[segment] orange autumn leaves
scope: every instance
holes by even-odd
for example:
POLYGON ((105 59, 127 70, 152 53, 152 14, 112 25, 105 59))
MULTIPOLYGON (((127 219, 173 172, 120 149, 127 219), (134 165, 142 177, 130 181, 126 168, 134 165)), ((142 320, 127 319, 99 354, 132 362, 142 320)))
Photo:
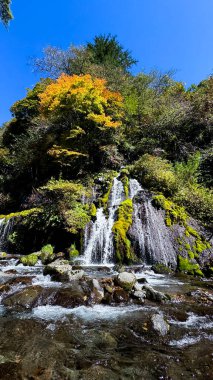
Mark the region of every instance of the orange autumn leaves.
POLYGON ((76 75, 70 76, 63 73, 58 79, 46 87, 45 91, 39 95, 40 99, 40 109, 42 114, 47 116, 51 114, 52 115, 61 116, 70 113, 76 114, 82 116, 84 120, 93 121, 99 128, 108 127, 115 128, 121 125, 122 110, 123 106, 122 100, 122 96, 117 92, 110 91, 106 86, 106 81, 103 79, 93 78, 90 74, 80 76, 76 75))

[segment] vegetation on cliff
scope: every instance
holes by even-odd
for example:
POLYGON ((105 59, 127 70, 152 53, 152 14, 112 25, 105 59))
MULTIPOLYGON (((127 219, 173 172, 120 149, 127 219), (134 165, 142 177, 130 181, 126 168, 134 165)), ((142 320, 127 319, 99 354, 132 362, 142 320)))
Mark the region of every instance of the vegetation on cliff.
MULTIPOLYGON (((212 136, 213 79, 211 76, 200 83, 187 89, 183 83, 175 81, 169 73, 150 72, 133 75, 130 70, 135 61, 130 52, 122 47, 114 36, 96 36, 94 41, 83 47, 72 46, 66 51, 51 47, 46 48, 43 58, 35 59, 34 64, 36 70, 42 72, 44 76, 27 94, 25 98, 18 101, 11 108, 13 118, 0 129, 0 214, 7 217, 14 216, 14 230, 9 239, 11 248, 27 253, 40 248, 43 244, 51 244, 61 250, 70 248, 70 255, 75 256, 82 248, 82 232, 88 222, 96 217, 96 208, 98 201, 93 199, 92 190, 99 176, 106 172, 105 184, 99 193, 99 205, 103 206, 106 213, 114 171, 120 172, 122 166, 128 166, 129 172, 123 169, 120 178, 123 182, 126 199, 120 206, 117 220, 113 228, 116 242, 116 253, 118 261, 131 262, 133 258, 127 235, 131 223, 132 205, 129 199, 128 172, 147 188, 156 193, 155 202, 166 211, 166 225, 170 226, 177 222, 185 226, 186 234, 192 235, 187 226, 187 215, 191 215, 211 232, 213 227, 212 156, 211 140, 212 136)), ((203 243, 201 237, 195 237, 195 248, 189 250, 196 256, 203 243)))

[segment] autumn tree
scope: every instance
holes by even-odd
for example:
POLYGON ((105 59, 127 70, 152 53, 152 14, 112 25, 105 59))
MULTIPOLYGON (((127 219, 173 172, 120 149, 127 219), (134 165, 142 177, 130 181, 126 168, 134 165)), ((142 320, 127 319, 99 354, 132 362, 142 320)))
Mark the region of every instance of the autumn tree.
POLYGON ((44 118, 51 119, 53 124, 59 129, 59 137, 57 143, 49 151, 50 155, 63 165, 73 165, 73 160, 80 159, 86 159, 100 164, 101 149, 105 146, 113 143, 113 137, 117 128, 121 125, 122 109, 122 98, 120 94, 109 90, 106 85, 106 81, 103 79, 93 78, 90 74, 79 76, 76 75, 70 76, 63 73, 58 79, 46 87, 45 91, 39 95, 40 101, 40 111, 44 118))

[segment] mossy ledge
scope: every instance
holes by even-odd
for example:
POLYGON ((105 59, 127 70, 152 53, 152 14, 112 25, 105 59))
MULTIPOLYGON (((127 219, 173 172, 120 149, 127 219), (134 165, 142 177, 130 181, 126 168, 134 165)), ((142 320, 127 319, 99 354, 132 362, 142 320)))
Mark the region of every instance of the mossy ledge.
POLYGON ((169 228, 174 224, 179 224, 185 227, 183 235, 176 240, 179 246, 179 253, 185 250, 188 257, 184 257, 181 255, 178 256, 178 264, 177 269, 180 271, 186 272, 190 274, 202 276, 203 274, 198 263, 194 263, 197 259, 199 263, 199 257, 205 250, 211 249, 211 244, 197 231, 193 227, 188 224, 190 218, 184 207, 180 207, 170 200, 166 198, 161 194, 160 194, 153 197, 153 204, 157 207, 159 207, 165 210, 165 223, 169 228))
POLYGON ((127 199, 121 203, 118 209, 117 220, 114 224, 112 230, 114 234, 115 246, 115 256, 116 262, 121 263, 125 263, 129 264, 135 261, 135 256, 133 251, 131 247, 131 243, 127 236, 128 231, 132 223, 133 204, 131 199, 127 199))
POLYGON ((43 212, 43 209, 41 208, 34 208, 26 210, 25 210, 13 213, 12 213, 5 215, 0 215, 0 219, 5 219, 5 221, 6 221, 12 218, 25 217, 26 217, 33 214, 38 214, 43 212))
POLYGON ((126 170, 125 168, 121 170, 120 178, 119 178, 123 184, 123 185, 125 196, 127 199, 129 196, 129 176, 128 178, 129 173, 127 169, 126 170))

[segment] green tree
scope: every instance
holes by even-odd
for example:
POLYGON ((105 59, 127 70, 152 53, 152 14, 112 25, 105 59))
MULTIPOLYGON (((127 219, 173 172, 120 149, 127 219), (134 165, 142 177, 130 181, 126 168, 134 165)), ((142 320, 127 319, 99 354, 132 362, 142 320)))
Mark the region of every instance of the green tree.
POLYGON ((8 26, 9 22, 13 19, 13 16, 10 8, 11 2, 11 0, 0 0, 0 18, 5 26, 8 26))
POLYGON ((112 36, 111 34, 105 35, 95 36, 93 43, 87 43, 86 49, 91 53, 92 61, 97 64, 101 64, 108 65, 121 68, 125 71, 129 70, 133 64, 136 64, 137 62, 131 55, 131 54, 128 50, 124 50, 123 46, 117 41, 116 36, 112 36))

